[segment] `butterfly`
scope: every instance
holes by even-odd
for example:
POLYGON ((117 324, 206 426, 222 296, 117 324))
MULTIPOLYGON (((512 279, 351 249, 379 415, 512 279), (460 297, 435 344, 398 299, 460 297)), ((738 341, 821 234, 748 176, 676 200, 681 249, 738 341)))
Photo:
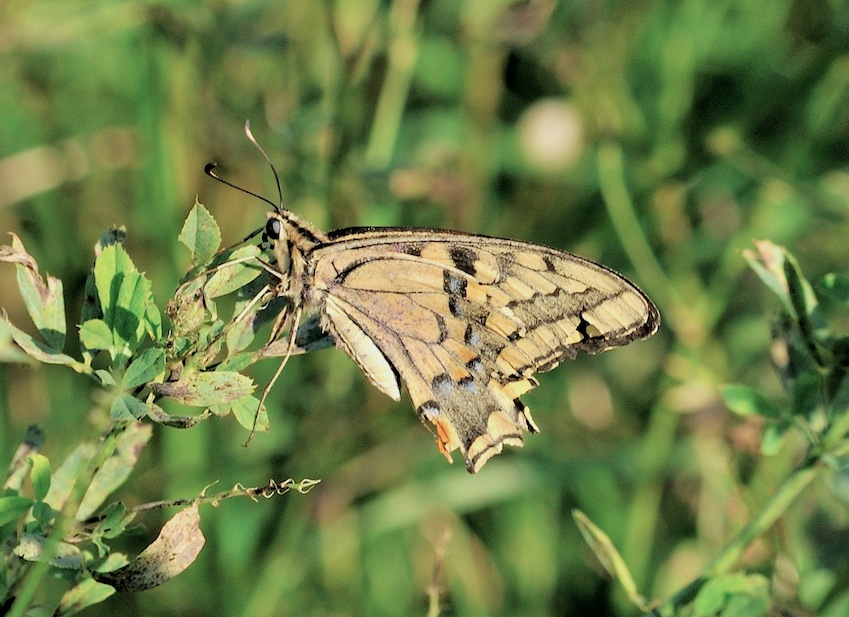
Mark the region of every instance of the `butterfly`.
MULTIPOLYGON (((533 373, 549 371, 581 350, 593 354, 651 336, 661 323, 657 307, 637 286, 609 268, 564 251, 519 241, 452 231, 396 227, 343 229, 324 233, 282 206, 282 202, 268 213, 262 241, 270 244, 275 258, 266 267, 277 280, 273 295, 287 300, 272 328, 271 342, 280 348, 280 334, 288 324, 282 361, 271 383, 278 377, 289 356, 298 352, 304 328, 318 326, 322 338, 333 343, 352 358, 375 387, 398 402, 403 383, 420 419, 433 432, 439 451, 452 461, 451 451, 459 450, 470 473, 476 473, 505 446, 523 446, 523 433, 539 430, 521 396, 539 384, 533 373)), ((245 125, 250 140, 260 149, 245 125)))

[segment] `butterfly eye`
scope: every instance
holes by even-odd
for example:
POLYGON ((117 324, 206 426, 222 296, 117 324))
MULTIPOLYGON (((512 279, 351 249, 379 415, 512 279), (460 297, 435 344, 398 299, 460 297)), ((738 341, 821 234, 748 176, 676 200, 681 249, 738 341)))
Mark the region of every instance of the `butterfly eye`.
POLYGON ((273 240, 279 240, 282 230, 282 225, 279 219, 271 218, 267 222, 265 230, 265 236, 273 240))

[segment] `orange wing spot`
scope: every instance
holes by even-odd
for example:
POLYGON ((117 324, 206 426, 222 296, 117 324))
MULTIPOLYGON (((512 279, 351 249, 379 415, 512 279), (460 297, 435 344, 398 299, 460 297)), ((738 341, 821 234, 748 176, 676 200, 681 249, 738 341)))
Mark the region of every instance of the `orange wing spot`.
POLYGON ((456 442, 456 434, 448 421, 442 418, 435 418, 432 421, 436 428, 437 436, 436 441, 439 452, 443 454, 449 463, 453 463, 453 458, 450 452, 457 447, 455 444, 452 448, 452 438, 456 442))

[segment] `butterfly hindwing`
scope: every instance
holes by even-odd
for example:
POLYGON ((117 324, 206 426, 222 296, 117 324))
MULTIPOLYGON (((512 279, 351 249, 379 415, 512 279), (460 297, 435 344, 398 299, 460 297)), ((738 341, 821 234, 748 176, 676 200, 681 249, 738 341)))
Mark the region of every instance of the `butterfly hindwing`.
POLYGON ((400 381, 404 383, 421 418, 434 425, 438 445, 445 455, 459 448, 470 472, 476 472, 505 445, 522 446, 522 432, 538 430, 520 396, 538 384, 532 373, 550 370, 564 357, 573 357, 579 349, 593 353, 651 335, 660 321, 656 308, 640 290, 613 271, 568 253, 521 242, 447 231, 380 228, 331 231, 327 241, 306 252, 305 292, 313 306, 320 308, 322 328, 357 362, 376 387, 397 400, 400 381))

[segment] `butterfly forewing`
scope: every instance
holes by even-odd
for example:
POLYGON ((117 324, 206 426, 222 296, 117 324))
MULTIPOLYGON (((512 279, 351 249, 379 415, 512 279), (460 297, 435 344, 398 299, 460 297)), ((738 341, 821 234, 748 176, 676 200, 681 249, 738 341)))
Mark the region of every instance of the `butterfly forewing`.
POLYGON ((651 335, 660 323, 656 307, 636 286, 607 268, 565 252, 522 242, 454 232, 400 228, 338 230, 305 253, 303 301, 321 312, 321 326, 356 361, 376 387, 397 400, 403 381, 421 418, 434 425, 438 447, 450 459, 450 452, 459 448, 470 472, 476 472, 505 445, 522 445, 522 432, 538 430, 520 396, 538 384, 532 373, 550 370, 564 357, 574 357, 579 350, 595 353, 651 335))

